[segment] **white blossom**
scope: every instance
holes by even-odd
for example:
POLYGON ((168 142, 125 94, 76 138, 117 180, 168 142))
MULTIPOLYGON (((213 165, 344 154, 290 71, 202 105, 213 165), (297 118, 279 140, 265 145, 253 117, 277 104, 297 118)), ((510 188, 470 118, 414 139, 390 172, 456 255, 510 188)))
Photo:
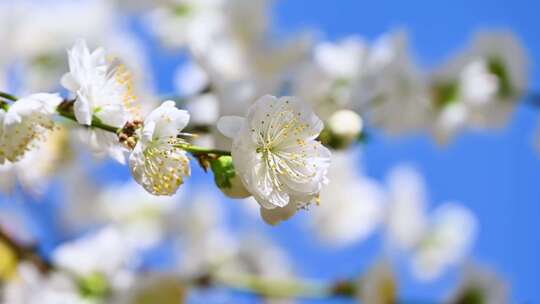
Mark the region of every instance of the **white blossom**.
POLYGON ((509 288, 508 283, 492 270, 486 267, 473 264, 466 264, 463 270, 461 281, 458 287, 444 302, 446 304, 455 304, 474 301, 477 303, 494 304, 504 304, 509 303, 509 288))
POLYGON ((315 112, 325 120, 336 111, 343 109, 350 109, 355 106, 356 98, 355 93, 359 84, 367 71, 368 47, 366 42, 359 38, 352 36, 344 39, 335 43, 329 42, 324 42, 315 46, 313 53, 313 60, 305 65, 301 68, 294 83, 294 90, 295 94, 310 102, 313 106, 315 112))
MULTIPOLYGON (((133 89, 130 74, 122 64, 115 60, 111 61, 107 60, 104 49, 100 48, 90 52, 84 40, 78 40, 74 46, 68 52, 70 72, 66 73, 62 78, 62 85, 71 92, 75 94, 76 98, 73 109, 77 122, 87 126, 91 125, 93 119, 97 119, 101 122, 114 127, 123 127, 125 123, 138 117, 138 110, 135 104, 136 98, 133 93, 133 89)), ((84 138, 94 152, 99 155, 106 154, 121 162, 125 161, 124 153, 125 149, 120 145, 116 134, 103 130, 92 128, 82 134, 84 138)))
POLYGON ((315 46, 314 53, 315 61, 325 73, 337 80, 341 79, 346 81, 353 80, 362 72, 362 65, 366 63, 364 61, 367 54, 366 42, 357 37, 350 37, 337 42, 339 43, 324 42, 315 46))
POLYGON ((19 55, 25 58, 36 58, 49 56, 53 56, 61 52, 75 40, 79 37, 83 37, 86 39, 95 40, 105 30, 110 26, 113 15, 113 8, 108 1, 100 0, 85 0, 74 2, 59 3, 55 2, 40 3, 33 1, 26 1, 22 0, 16 8, 20 10, 23 17, 19 23, 14 29, 16 33, 13 43, 19 55), (81 18, 85 18, 85 24, 80 23, 81 18), (62 23, 57 21, 62 19, 62 23))
POLYGON ((112 280, 124 269, 128 268, 134 253, 124 237, 118 229, 113 226, 109 226, 101 229, 96 232, 62 244, 53 250, 52 257, 53 263, 60 268, 71 272, 81 278, 97 274, 103 275, 112 280))
POLYGON ((365 275, 360 278, 356 294, 357 299, 362 303, 368 304, 372 304, 395 303, 398 297, 398 283, 391 264, 386 260, 382 260, 376 262, 367 272, 365 275))
POLYGON ((434 73, 432 81, 436 92, 434 102, 439 105, 438 114, 434 118, 433 130, 439 142, 445 143, 457 132, 465 128, 474 128, 481 129, 499 127, 508 121, 516 104, 524 93, 527 82, 527 55, 520 42, 512 33, 504 31, 484 31, 476 34, 467 48, 434 73), (460 108, 459 123, 456 119, 456 108, 460 108), (454 115, 448 115, 450 110, 454 115))
POLYGON ((426 225, 426 217, 427 200, 426 187, 422 178, 419 173, 409 166, 402 165, 393 169, 388 178, 388 200, 386 224, 386 240, 389 246, 407 250, 412 249, 421 238, 426 225))
POLYGON ((219 117, 219 102, 215 94, 203 94, 198 96, 191 99, 186 105, 187 109, 191 115, 191 119, 194 124, 198 125, 207 126, 209 127, 214 125, 217 121, 219 117))
POLYGON ((91 300, 83 298, 79 293, 78 287, 75 282, 66 275, 60 272, 53 272, 46 275, 41 274, 39 270, 32 264, 24 262, 18 265, 17 277, 7 282, 2 297, 2 303, 47 304, 92 304, 91 300))
POLYGON ((202 67, 192 61, 180 67, 176 70, 174 79, 175 89, 183 96, 192 96, 201 93, 209 84, 209 77, 202 67))
POLYGON ((37 141, 32 144, 32 149, 25 153, 23 157, 14 163, 7 161, 2 165, 0 165, 0 190, 5 193, 10 193, 17 182, 28 193, 37 197, 43 194, 56 171, 63 162, 66 149, 67 131, 63 128, 57 126, 47 135, 47 140, 37 141))
POLYGON ((430 214, 426 210, 426 198, 424 182, 416 172, 407 167, 398 167, 391 175, 389 180, 390 188, 386 227, 386 236, 389 247, 407 255, 410 259, 412 272, 418 279, 426 281, 435 279, 450 267, 462 262, 470 250, 476 235, 477 220, 470 210, 459 204, 454 202, 443 203, 430 214))
POLYGON ((356 93, 358 112, 372 124, 382 129, 392 135, 397 135, 414 131, 424 128, 429 122, 431 108, 427 84, 409 52, 407 34, 403 31, 395 31, 384 35, 375 41, 370 50, 366 65, 366 74, 356 93))
POLYGON ((315 140, 323 128, 323 124, 307 105, 293 97, 284 97, 278 98, 267 95, 257 100, 249 110, 246 118, 238 117, 222 117, 218 123, 218 127, 221 132, 234 140, 232 147, 233 163, 246 188, 255 198, 261 206, 262 217, 269 223, 274 224, 291 216, 295 213, 296 209, 306 207, 314 201, 318 201, 319 192, 326 181, 326 174, 330 161, 330 151, 315 140))
POLYGON ((440 144, 446 144, 454 136, 460 131, 466 128, 468 121, 470 118, 470 113, 468 107, 463 103, 453 103, 444 107, 440 112, 434 124, 432 132, 435 137, 436 141, 440 144))
POLYGON ((56 111, 56 108, 63 99, 57 94, 38 93, 22 98, 11 104, 7 110, 0 108, 0 165, 6 161, 15 162, 21 159, 26 153, 34 148, 39 141, 45 140, 49 132, 54 126, 53 115, 56 111))
POLYGON ((110 186, 100 193, 93 204, 99 218, 108 222, 114 223, 122 233, 130 246, 139 249, 151 248, 164 238, 167 232, 166 217, 174 210, 176 203, 180 198, 179 196, 165 197, 159 197, 152 195, 147 192, 134 182, 130 182, 125 184, 110 186))
POLYGON ((13 56, 17 57, 18 61, 15 66, 21 71, 20 80, 22 92, 50 90, 58 88, 58 79, 64 73, 67 66, 64 59, 65 51, 77 38, 82 37, 90 41, 99 41, 112 28, 115 17, 113 7, 108 0, 54 1, 41 2, 29 0, 20 0, 8 10, 18 21, 10 27, 12 36, 5 43, 11 45, 13 56), (82 18, 85 22, 81 23, 82 18))
MULTIPOLYGON (((230 275, 234 279, 235 275, 239 274, 250 274, 264 279, 277 280, 288 280, 294 277, 294 266, 286 251, 270 239, 261 234, 251 232, 246 235, 239 236, 239 241, 238 248, 230 258, 221 265, 216 273, 216 277, 226 280, 230 275)), ((284 299, 282 301, 270 302, 271 303, 292 303, 284 299)))
POLYGON ((467 255, 476 236, 476 219, 470 210, 456 203, 450 202, 438 207, 431 216, 431 219, 420 241, 416 246, 412 258, 413 273, 421 280, 429 280, 434 279, 441 275, 449 266, 454 266, 463 260, 467 255))
POLYGON ((166 45, 172 47, 184 47, 188 45, 197 48, 207 48, 214 37, 220 32, 225 23, 223 11, 224 0, 175 0, 152 11, 148 19, 149 26, 166 45))
MULTIPOLYGON (((330 245, 343 246, 362 241, 371 235, 383 220, 384 214, 384 194, 381 186, 371 179, 357 173, 357 168, 351 165, 357 163, 359 158, 355 157, 350 153, 336 152, 332 156, 332 162, 328 172, 329 184, 321 190, 321 204, 312 210, 310 217, 310 225, 321 239, 330 245)), ((355 154, 359 151, 351 151, 355 154)))
POLYGON ((178 238, 179 252, 181 252, 181 258, 179 262, 179 268, 184 273, 192 275, 204 273, 216 265, 220 265, 234 257, 238 249, 236 241, 226 225, 225 211, 221 206, 216 193, 207 189, 195 189, 194 193, 190 197, 191 199, 180 207, 173 223, 172 223, 177 232, 178 238))
POLYGON ((146 117, 139 140, 129 158, 129 165, 134 179, 150 193, 157 195, 170 195, 174 194, 182 183, 184 178, 190 174, 189 160, 185 151, 177 145, 184 143, 178 136, 181 131, 185 128, 189 121, 189 115, 187 111, 176 109, 174 101, 166 101, 153 111, 146 117))

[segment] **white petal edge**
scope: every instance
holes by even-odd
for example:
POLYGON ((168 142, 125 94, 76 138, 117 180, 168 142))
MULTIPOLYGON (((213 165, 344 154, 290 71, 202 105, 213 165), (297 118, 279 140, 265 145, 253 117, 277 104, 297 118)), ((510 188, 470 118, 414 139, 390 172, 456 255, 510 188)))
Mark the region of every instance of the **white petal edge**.
POLYGON ((245 121, 245 118, 238 116, 224 116, 219 119, 217 123, 217 127, 220 132, 227 137, 233 139, 238 136, 243 125, 245 121))
POLYGON ((297 210, 297 206, 296 202, 292 201, 285 206, 272 209, 267 209, 263 207, 260 208, 260 212, 261 216, 266 223, 270 225, 274 226, 290 218, 295 214, 297 210))

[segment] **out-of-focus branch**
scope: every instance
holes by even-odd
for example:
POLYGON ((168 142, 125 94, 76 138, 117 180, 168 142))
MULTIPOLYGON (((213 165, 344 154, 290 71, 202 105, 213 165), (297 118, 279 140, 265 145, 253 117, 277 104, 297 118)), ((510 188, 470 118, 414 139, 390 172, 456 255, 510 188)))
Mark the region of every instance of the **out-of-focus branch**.
MULTIPOLYGON (((255 295, 266 298, 276 298, 305 299, 318 300, 336 298, 355 298, 357 294, 357 285, 354 280, 348 280, 332 282, 319 282, 300 279, 271 279, 249 274, 229 273, 225 274, 221 273, 210 273, 194 278, 181 280, 182 286, 190 286, 196 288, 222 288, 255 295)), ((0 241, 7 245, 15 254, 19 260, 27 261, 33 263, 38 269, 44 273, 54 269, 54 266, 40 256, 37 252, 37 247, 21 245, 6 232, 0 229, 0 241)), ((402 300, 395 303, 412 304, 434 304, 437 302, 425 301, 420 301, 402 300)))
POLYGON ((250 293, 269 298, 323 299, 335 296, 332 286, 323 283, 288 279, 273 279, 263 278, 247 274, 230 274, 224 275, 216 275, 213 279, 213 285, 243 292, 250 293))
POLYGON ((10 94, 4 92, 0 92, 0 97, 11 101, 16 101, 18 98, 10 94))
POLYGON ((16 256, 18 260, 22 260, 27 261, 33 263, 41 272, 46 272, 52 269, 52 265, 46 260, 37 253, 37 247, 33 245, 21 245, 15 240, 6 232, 0 228, 0 241, 6 245, 13 251, 16 256))

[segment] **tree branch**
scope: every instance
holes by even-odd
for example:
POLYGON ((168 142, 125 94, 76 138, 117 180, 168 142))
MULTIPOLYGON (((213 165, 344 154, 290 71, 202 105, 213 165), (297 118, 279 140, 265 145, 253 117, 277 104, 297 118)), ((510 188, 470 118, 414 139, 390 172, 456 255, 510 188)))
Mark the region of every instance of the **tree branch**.
POLYGON ((42 272, 47 272, 52 269, 52 265, 37 253, 37 247, 32 245, 29 246, 20 244, 15 240, 7 233, 2 229, 0 227, 0 241, 7 245, 14 253, 18 260, 24 260, 28 261, 32 263, 42 272))
MULTIPOLYGON (((205 155, 212 154, 219 156, 224 155, 231 155, 231 152, 229 151, 214 149, 196 146, 189 144, 184 144, 176 146, 189 152, 196 157, 201 155, 205 155)), ((73 121, 77 122, 73 109, 74 100, 64 100, 57 108, 57 112, 59 116, 66 118, 73 121)), ((122 131, 122 128, 115 127, 104 123, 97 117, 93 116, 92 121, 89 127, 91 127, 118 134, 122 131)), ((0 97, 7 99, 14 102, 18 100, 16 96, 0 91, 0 97)))

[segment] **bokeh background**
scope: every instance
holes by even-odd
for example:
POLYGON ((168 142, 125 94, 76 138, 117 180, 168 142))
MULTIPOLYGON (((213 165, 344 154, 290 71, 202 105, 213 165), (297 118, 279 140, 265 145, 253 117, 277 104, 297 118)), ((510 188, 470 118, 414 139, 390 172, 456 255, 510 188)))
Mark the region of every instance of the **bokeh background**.
MULTIPOLYGON (((475 31, 483 29, 510 29, 521 39, 529 55, 529 94, 521 101, 506 128, 500 130, 476 132, 462 131, 447 145, 439 146, 426 134, 390 137, 375 129, 369 131, 369 139, 353 150, 362 156, 358 170, 383 183, 394 166, 405 163, 417 169, 424 177, 429 195, 430 209, 445 201, 457 200, 472 210, 478 219, 479 229, 470 259, 481 261, 497 271, 511 286, 513 303, 540 303, 540 295, 537 291, 540 280, 540 238, 538 217, 540 213, 540 152, 535 145, 539 124, 540 103, 534 103, 529 97, 540 91, 540 79, 537 57, 540 52, 540 39, 537 1, 509 1, 371 1, 339 0, 332 1, 282 0, 274 3, 271 11, 273 26, 278 35, 284 36, 304 30, 315 30, 317 38, 333 41, 351 35, 361 35, 370 41, 394 28, 405 28, 410 36, 410 45, 415 58, 422 67, 428 69, 441 63, 464 45, 475 31)), ((259 219, 247 218, 245 210, 237 201, 225 198, 217 189, 216 194, 232 231, 257 230, 267 235, 289 254, 297 274, 302 277, 320 280, 331 280, 354 277, 376 260, 381 252, 382 233, 375 233, 366 240, 344 248, 325 247, 304 225, 309 212, 304 212, 276 227, 264 225, 259 219)), ((74 236, 63 232, 58 220, 58 209, 64 208, 58 197, 66 190, 62 181, 55 181, 45 197, 39 201, 21 193, 3 198, 2 205, 5 209, 22 211, 30 230, 36 236, 42 253, 47 256, 55 246, 74 236)), ((141 40, 153 78, 153 84, 160 95, 175 94, 174 80, 176 68, 187 60, 185 54, 164 49, 144 25, 138 12, 125 19, 129 29, 141 40)), ((405 299, 440 299, 457 282, 459 269, 453 269, 434 282, 420 282, 410 274, 405 263, 398 263, 401 297, 405 299)), ((106 161, 89 167, 91 178, 99 184, 109 184, 130 180, 129 169, 112 161, 106 161)), ((148 269, 169 269, 176 248, 165 241, 159 247, 146 253, 144 259, 148 269)), ((222 291, 216 294, 201 294, 190 297, 190 303, 257 303, 257 298, 236 293, 234 300, 227 298, 228 292, 222 291)), ((189 196, 190 189, 213 188, 212 176, 194 167, 192 178, 179 190, 189 196)), ((338 299, 323 303, 349 303, 348 300, 338 299)), ((320 303, 306 300, 300 303, 320 303)))
MULTIPOLYGON (((540 264, 535 258, 539 252, 539 238, 535 233, 539 211, 538 200, 540 189, 535 183, 539 176, 539 154, 531 144, 538 127, 538 108, 522 102, 510 123, 504 130, 480 134, 465 132, 459 135, 456 140, 446 147, 438 147, 426 136, 421 136, 396 140, 377 135, 364 147, 365 167, 368 174, 378 179, 383 178, 391 166, 402 161, 410 162, 417 166, 425 176, 432 201, 439 202, 448 199, 457 199, 473 209, 478 217, 480 225, 479 236, 473 251, 473 257, 488 262, 506 276, 511 283, 515 302, 526 302, 535 303, 540 301, 536 288, 539 281, 540 264)), ((437 64, 466 42, 470 34, 476 30, 488 28, 507 28, 515 32, 522 40, 530 56, 530 77, 529 86, 532 92, 538 91, 539 82, 537 54, 540 50, 540 37, 537 32, 538 22, 533 12, 536 4, 532 1, 460 1, 444 2, 422 1, 336 1, 330 5, 323 1, 284 1, 276 6, 276 14, 280 27, 288 30, 317 25, 329 38, 337 38, 354 33, 373 38, 393 27, 404 26, 411 35, 411 41, 417 60, 427 67, 437 64)), ((323 255, 324 263, 316 261, 311 265, 327 265, 329 274, 340 268, 344 271, 355 269, 350 265, 361 265, 369 256, 358 256, 363 250, 352 248, 339 253, 323 255), (333 259, 342 261, 343 266, 336 265, 333 259)), ((403 292, 413 295, 435 295, 443 288, 443 284, 435 286, 419 286, 407 280, 403 292)))

